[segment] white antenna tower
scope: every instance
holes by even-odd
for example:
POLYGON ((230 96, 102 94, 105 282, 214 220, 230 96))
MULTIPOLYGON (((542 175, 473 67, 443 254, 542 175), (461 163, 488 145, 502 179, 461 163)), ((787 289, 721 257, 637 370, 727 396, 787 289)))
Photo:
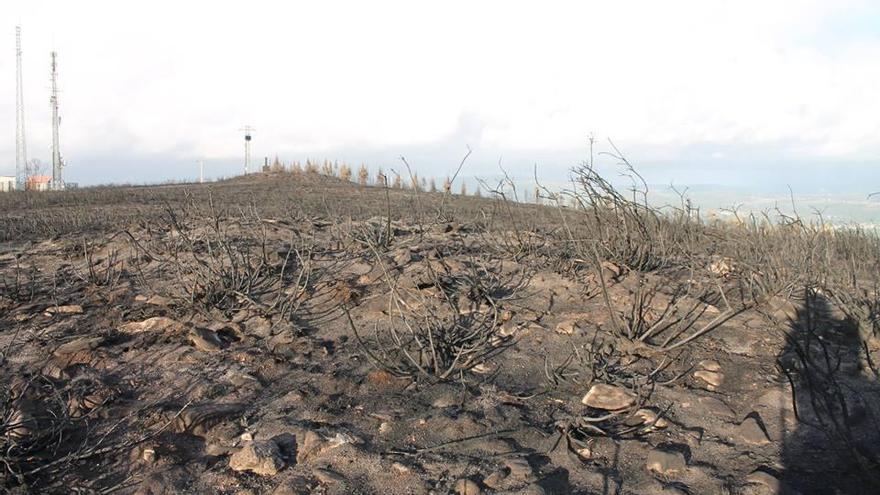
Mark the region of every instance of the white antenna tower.
POLYGON ((23 90, 22 73, 21 27, 16 25, 16 68, 17 72, 16 89, 16 189, 21 190, 25 189, 27 178, 27 160, 25 131, 23 90))
POLYGON ((245 141, 245 156, 244 173, 247 174, 249 173, 250 164, 251 150, 252 132, 256 130, 249 125, 245 125, 240 131, 244 131, 245 135, 244 137, 245 141))
POLYGON ((50 71, 51 87, 50 104, 52 115, 52 190, 59 190, 64 189, 64 183, 62 177, 63 162, 62 162, 59 144, 59 131, 60 119, 58 110, 57 85, 57 67, 56 63, 57 53, 53 50, 51 53, 51 66, 50 71))

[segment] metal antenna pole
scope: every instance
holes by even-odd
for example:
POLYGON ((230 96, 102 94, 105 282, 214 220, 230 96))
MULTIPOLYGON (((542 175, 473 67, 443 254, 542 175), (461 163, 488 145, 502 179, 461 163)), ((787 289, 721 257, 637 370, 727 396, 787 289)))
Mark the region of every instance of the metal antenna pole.
POLYGON ((61 158, 59 139, 59 131, 60 119, 58 110, 57 69, 56 61, 57 53, 53 51, 51 54, 51 66, 50 70, 51 88, 50 104, 52 116, 52 190, 60 190, 64 188, 62 173, 63 164, 61 158))
POLYGON ((16 26, 16 68, 17 72, 16 89, 16 189, 21 190, 25 189, 27 178, 27 161, 24 110, 23 84, 22 75, 21 26, 16 26))
POLYGON ((245 125, 240 131, 244 131, 245 135, 244 137, 245 141, 245 156, 244 173, 247 174, 249 173, 251 157, 251 149, 252 133, 256 130, 249 125, 245 125))

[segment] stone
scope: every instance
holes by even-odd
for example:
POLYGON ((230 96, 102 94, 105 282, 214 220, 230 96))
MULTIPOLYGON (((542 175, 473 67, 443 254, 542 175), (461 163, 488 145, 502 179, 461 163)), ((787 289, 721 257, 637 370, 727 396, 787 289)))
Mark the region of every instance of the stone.
POLYGON ((83 314, 83 309, 81 305, 63 305, 61 306, 53 306, 46 309, 46 313, 51 315, 58 314, 83 314))
POLYGON ((311 430, 307 430, 303 435, 301 441, 298 437, 298 446, 296 459, 297 463, 302 463, 306 461, 311 457, 316 455, 322 448, 325 442, 322 436, 311 430))
POLYGON ((53 364, 58 367, 57 371, 59 375, 63 374, 62 370, 70 365, 81 364, 96 365, 100 359, 100 355, 96 353, 96 350, 105 343, 105 338, 100 335, 95 337, 81 337, 61 345, 53 353, 56 358, 53 364))
POLYGON ((164 296, 156 295, 147 296, 142 294, 137 294, 134 299, 137 302, 142 302, 149 305, 160 306, 168 306, 172 304, 173 300, 164 296))
POLYGON ((602 261, 600 265, 603 272, 603 276, 606 283, 619 280, 622 276, 626 274, 626 268, 621 265, 608 261, 602 261))
POLYGON ((229 462, 229 467, 235 471, 248 471, 260 475, 276 475, 284 466, 284 462, 281 455, 280 450, 275 442, 269 441, 246 442, 240 450, 231 456, 229 462))
POLYGON ((482 483, 489 488, 494 489, 499 489, 504 481, 507 477, 505 470, 498 470, 494 471, 485 477, 482 483))
POLYGON ((119 332, 131 334, 146 332, 165 332, 169 330, 175 330, 183 327, 182 325, 176 321, 170 318, 160 316, 154 317, 138 322, 131 322, 124 324, 119 327, 119 332))
POLYGON ((454 492, 458 495, 481 495, 481 490, 478 484, 472 480, 465 478, 463 478, 456 481, 453 487, 454 492))
POLYGON ((588 446, 579 447, 574 450, 576 454, 582 461, 587 461, 593 458, 593 449, 591 445, 586 445, 588 446))
POLYGON ((597 409, 612 411, 622 410, 635 404, 636 399, 630 392, 620 387, 600 383, 592 386, 582 400, 582 404, 597 409))
POLYGON ((567 335, 571 335, 575 333, 580 326, 579 320, 575 319, 568 319, 558 323, 555 329, 556 333, 567 335))
POLYGON ((647 470, 666 476, 684 472, 687 467, 685 459, 682 453, 678 452, 673 452, 656 449, 649 452, 646 463, 647 470))
POLYGON ((668 422, 665 418, 659 417, 658 413, 651 409, 643 408, 636 411, 630 419, 625 423, 629 426, 649 425, 653 429, 662 429, 668 427, 668 422))
POLYGON ((697 367, 701 369, 713 372, 720 372, 722 369, 721 365, 717 361, 713 360, 703 360, 698 363, 697 367))
POLYGON ((518 333, 520 326, 511 322, 506 322, 499 327, 498 332, 498 337, 507 338, 512 337, 518 333))
POLYGON ((216 333, 204 328, 193 328, 189 334, 189 339, 197 349, 206 352, 216 352, 222 350, 223 344, 219 337, 216 333))
POLYGON ((746 443, 754 445, 764 445, 770 443, 770 441, 764 429, 754 415, 750 415, 743 420, 737 428, 737 432, 739 439, 746 443))
POLYGON ((528 478, 533 476, 533 469, 527 460, 523 458, 512 458, 504 461, 504 465, 510 470, 510 476, 517 478, 528 478))
POLYGON ((319 482, 326 485, 344 483, 345 479, 342 475, 336 472, 329 469, 323 468, 316 468, 312 470, 312 473, 319 482))
POLYGON ((747 476, 746 482, 752 484, 758 484, 763 485, 769 489, 768 491, 772 493, 781 493, 782 484, 775 476, 766 471, 758 469, 747 476))
POLYGON ((723 373, 719 372, 710 371, 704 370, 699 370, 693 373, 694 377, 704 382, 708 385, 709 390, 714 390, 722 385, 724 382, 725 377, 723 373))
POLYGON ((83 352, 87 352, 95 349, 101 345, 104 341, 103 337, 100 336, 96 337, 85 337, 79 338, 61 345, 54 351, 54 355, 61 358, 71 356, 83 352))

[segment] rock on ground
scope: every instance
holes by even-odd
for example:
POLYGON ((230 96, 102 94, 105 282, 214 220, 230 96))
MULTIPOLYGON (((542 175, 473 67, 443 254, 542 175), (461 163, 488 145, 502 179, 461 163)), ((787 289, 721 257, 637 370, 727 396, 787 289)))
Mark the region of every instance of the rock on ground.
POLYGON ((236 471, 248 471, 260 475, 275 475, 285 466, 278 445, 272 441, 255 441, 245 443, 241 449, 230 457, 229 464, 230 468, 236 471))

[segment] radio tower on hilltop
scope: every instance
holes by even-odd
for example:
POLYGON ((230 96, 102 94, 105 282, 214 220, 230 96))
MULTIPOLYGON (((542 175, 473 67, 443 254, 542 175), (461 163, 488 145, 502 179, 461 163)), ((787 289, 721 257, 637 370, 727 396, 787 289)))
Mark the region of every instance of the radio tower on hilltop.
POLYGON ((25 131, 22 71, 21 27, 16 25, 16 69, 17 73, 16 86, 16 189, 21 190, 25 189, 27 178, 27 160, 25 131))
POLYGON ((249 173, 250 164, 251 150, 252 132, 256 130, 249 125, 246 125, 240 130, 245 132, 244 138, 245 140, 245 156, 244 173, 247 174, 249 173))
POLYGON ((59 141, 59 131, 60 119, 58 110, 57 85, 57 67, 56 63, 57 53, 53 51, 51 55, 50 77, 51 87, 50 104, 52 116, 52 189, 56 190, 60 190, 64 188, 64 182, 62 176, 63 163, 61 157, 59 141))

